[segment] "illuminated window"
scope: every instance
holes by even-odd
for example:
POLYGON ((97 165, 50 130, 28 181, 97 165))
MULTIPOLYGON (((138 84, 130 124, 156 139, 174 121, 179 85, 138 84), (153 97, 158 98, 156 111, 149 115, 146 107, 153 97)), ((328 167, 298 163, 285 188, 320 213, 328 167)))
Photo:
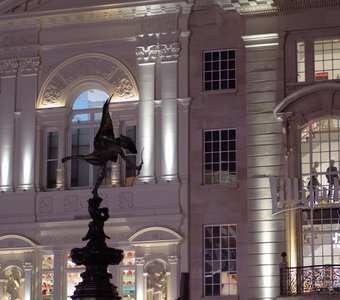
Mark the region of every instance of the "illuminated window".
POLYGON ((42 255, 41 266, 41 299, 44 300, 49 300, 53 299, 54 279, 54 255, 42 255))
POLYGON ((303 210, 302 219, 303 253, 303 262, 304 266, 331 264, 338 264, 340 260, 340 209, 335 207, 340 203, 338 184, 340 178, 339 174, 340 160, 340 120, 329 118, 319 120, 311 122, 301 129, 301 161, 302 183, 307 191, 308 197, 313 196, 314 210, 303 210))
MULTIPOLYGON (((85 155, 91 153, 93 150, 93 141, 100 124, 102 107, 109 95, 103 91, 97 90, 89 90, 80 94, 75 101, 73 105, 71 141, 71 155, 85 155)), ((71 187, 85 187, 94 185, 98 174, 98 168, 96 168, 84 161, 73 159, 75 160, 71 160, 71 187)), ((108 166, 107 171, 107 178, 110 178, 110 172, 111 170, 108 166)))
POLYGON ((236 129, 217 129, 215 130, 206 130, 204 133, 204 184, 219 184, 236 183, 236 129))
POLYGON ((204 59, 203 68, 203 89, 206 91, 216 90, 235 89, 236 87, 236 67, 235 50, 231 49, 226 50, 222 50, 206 51, 203 54, 203 61, 204 59))
POLYGON ((125 251, 124 254, 124 258, 122 262, 123 267, 122 268, 122 295, 121 293, 122 300, 135 300, 136 294, 136 286, 135 255, 135 251, 125 251))
POLYGON ((315 80, 327 80, 340 79, 340 40, 335 39, 333 40, 323 40, 314 42, 314 62, 315 76, 315 80))
POLYGON ((70 255, 68 255, 67 259, 66 272, 67 292, 66 290, 67 296, 67 300, 71 300, 71 296, 72 296, 75 290, 76 285, 78 285, 82 280, 80 274, 85 271, 85 266, 78 266, 72 262, 70 255))
POLYGON ((297 45, 297 82, 305 82, 305 43, 303 42, 298 42, 297 45))
POLYGON ((56 131, 50 131, 52 132, 47 132, 47 166, 46 187, 49 188, 55 188, 56 186, 56 178, 58 162, 58 132, 56 131))
POLYGON ((211 296, 237 295, 237 272, 236 229, 236 225, 208 225, 204 227, 204 296, 211 296))

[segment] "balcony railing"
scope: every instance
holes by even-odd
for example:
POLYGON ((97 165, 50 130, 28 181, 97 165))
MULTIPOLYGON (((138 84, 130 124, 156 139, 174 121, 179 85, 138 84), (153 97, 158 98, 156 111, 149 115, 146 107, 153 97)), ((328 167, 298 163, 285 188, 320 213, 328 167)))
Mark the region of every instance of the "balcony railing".
POLYGON ((285 267, 281 263, 280 270, 280 292, 281 296, 295 296, 311 294, 316 293, 325 293, 340 294, 340 265, 325 265, 317 266, 295 267, 285 267))

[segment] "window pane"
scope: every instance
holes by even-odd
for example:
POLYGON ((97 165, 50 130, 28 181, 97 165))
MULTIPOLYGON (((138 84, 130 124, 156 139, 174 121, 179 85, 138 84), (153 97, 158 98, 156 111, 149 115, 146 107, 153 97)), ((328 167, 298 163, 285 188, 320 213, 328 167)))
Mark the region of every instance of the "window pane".
POLYGON ((234 240, 233 244, 236 246, 236 225, 213 225, 211 226, 205 226, 204 231, 204 241, 205 239, 204 248, 205 253, 204 260, 204 286, 205 296, 214 295, 214 296, 225 295, 237 295, 237 275, 236 252, 236 248, 234 248, 230 248, 228 241, 228 233, 232 235, 234 240), (206 248, 213 246, 212 251, 206 248))
POLYGON ((204 60, 203 64, 204 68, 203 85, 205 91, 213 90, 234 89, 235 87, 235 80, 236 76, 235 71, 235 50, 231 49, 229 50, 222 50, 208 51, 204 52, 203 58, 204 60))
POLYGON ((91 89, 93 90, 88 90, 81 93, 75 101, 72 108, 74 110, 85 109, 98 108, 102 108, 104 102, 108 99, 109 95, 105 92, 101 90, 95 89, 91 89))

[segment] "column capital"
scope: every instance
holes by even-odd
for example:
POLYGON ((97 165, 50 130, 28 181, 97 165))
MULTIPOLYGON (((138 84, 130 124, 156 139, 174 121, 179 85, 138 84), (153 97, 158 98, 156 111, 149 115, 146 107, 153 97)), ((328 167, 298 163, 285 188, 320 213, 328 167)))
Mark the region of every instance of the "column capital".
POLYGON ((22 266, 25 272, 26 271, 31 271, 33 267, 32 263, 30 262, 24 262, 22 265, 22 266))
POLYGON ((141 265, 145 264, 145 259, 146 261, 145 257, 135 257, 135 264, 137 265, 141 265))
POLYGON ((168 257, 169 263, 171 264, 178 263, 179 259, 177 255, 171 255, 169 256, 168 257))
POLYGON ((160 58, 162 62, 173 61, 177 61, 178 58, 180 53, 180 47, 179 43, 172 43, 170 44, 162 44, 158 46, 159 48, 159 52, 160 58))
POLYGON ((18 59, 6 59, 4 60, 0 60, 0 76, 15 76, 17 73, 19 65, 18 59))
POLYGON ((24 75, 37 74, 40 63, 40 58, 38 57, 28 57, 26 58, 20 58, 19 61, 19 74, 24 75))
POLYGON ((157 45, 151 45, 149 46, 144 46, 136 47, 136 54, 138 63, 142 64, 145 63, 155 63, 158 53, 158 49, 157 45))

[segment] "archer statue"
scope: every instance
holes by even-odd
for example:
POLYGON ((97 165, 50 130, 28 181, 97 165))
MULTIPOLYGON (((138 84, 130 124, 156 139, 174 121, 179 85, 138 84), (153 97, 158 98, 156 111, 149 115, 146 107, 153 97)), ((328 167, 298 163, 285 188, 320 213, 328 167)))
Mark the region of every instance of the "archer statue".
POLYGON ((71 159, 77 159, 85 161, 95 166, 100 166, 100 171, 95 186, 92 192, 95 198, 98 198, 98 189, 106 175, 106 164, 108 161, 117 162, 119 154, 126 162, 134 167, 137 172, 136 176, 139 175, 143 164, 143 159, 138 166, 127 158, 123 150, 124 149, 129 150, 133 154, 137 154, 137 149, 132 139, 126 136, 121 135, 115 139, 112 122, 109 111, 109 106, 112 96, 106 100, 103 107, 102 116, 100 127, 94 139, 94 151, 87 155, 80 155, 68 156, 61 159, 63 163, 71 159))

